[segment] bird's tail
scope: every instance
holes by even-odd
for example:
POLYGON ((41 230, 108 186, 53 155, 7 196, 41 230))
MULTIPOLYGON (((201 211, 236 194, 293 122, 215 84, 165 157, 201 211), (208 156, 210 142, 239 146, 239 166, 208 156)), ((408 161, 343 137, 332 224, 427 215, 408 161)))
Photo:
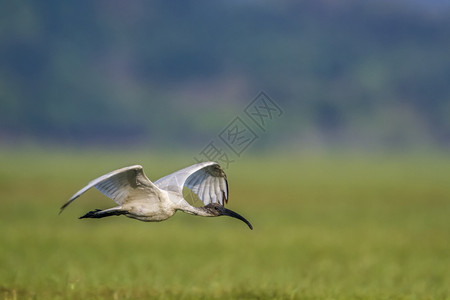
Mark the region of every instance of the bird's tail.
POLYGON ((123 215, 129 213, 125 210, 123 210, 119 207, 114 207, 116 208, 112 208, 104 210, 97 209, 93 211, 91 211, 80 217, 79 218, 79 219, 88 218, 100 218, 112 216, 116 216, 123 215))

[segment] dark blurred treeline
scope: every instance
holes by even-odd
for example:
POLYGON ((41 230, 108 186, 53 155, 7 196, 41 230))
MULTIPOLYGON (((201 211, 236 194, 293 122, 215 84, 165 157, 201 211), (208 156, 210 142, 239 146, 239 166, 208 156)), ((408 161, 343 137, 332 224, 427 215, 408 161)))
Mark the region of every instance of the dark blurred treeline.
POLYGON ((450 144, 450 10, 445 5, 433 10, 427 4, 404 1, 333 1, 329 0, 283 1, 88 1, 19 1, 1 1, 0 18, 0 144, 28 138, 36 142, 93 143, 111 143, 125 141, 146 144, 192 145, 215 135, 252 100, 259 90, 265 91, 286 111, 265 144, 308 145, 339 145, 360 147, 433 147, 448 148, 450 144))

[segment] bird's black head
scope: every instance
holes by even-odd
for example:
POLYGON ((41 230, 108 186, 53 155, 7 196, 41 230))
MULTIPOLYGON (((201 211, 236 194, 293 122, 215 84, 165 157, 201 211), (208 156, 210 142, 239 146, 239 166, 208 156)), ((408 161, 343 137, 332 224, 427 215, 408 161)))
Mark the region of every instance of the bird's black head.
POLYGON ((231 210, 227 209, 222 205, 217 203, 210 203, 204 207, 211 215, 212 216, 228 216, 239 219, 240 220, 247 224, 252 231, 253 228, 249 221, 248 221, 243 217, 237 213, 231 210))

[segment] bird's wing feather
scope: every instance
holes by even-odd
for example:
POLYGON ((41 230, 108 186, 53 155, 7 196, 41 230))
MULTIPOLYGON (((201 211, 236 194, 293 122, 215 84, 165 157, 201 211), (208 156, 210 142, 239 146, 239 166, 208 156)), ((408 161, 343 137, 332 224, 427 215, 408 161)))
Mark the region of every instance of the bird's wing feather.
POLYGON ((61 212, 72 202, 88 190, 93 187, 97 189, 106 196, 110 198, 120 205, 135 199, 141 199, 155 193, 159 190, 144 174, 142 166, 138 165, 134 165, 116 170, 95 179, 72 196, 61 208, 61 212))
POLYGON ((202 162, 183 169, 166 176, 156 181, 155 185, 162 189, 175 192, 182 194, 183 187, 185 186, 193 191, 205 205, 212 203, 218 203, 222 205, 228 202, 228 185, 226 175, 223 169, 215 162, 202 162))

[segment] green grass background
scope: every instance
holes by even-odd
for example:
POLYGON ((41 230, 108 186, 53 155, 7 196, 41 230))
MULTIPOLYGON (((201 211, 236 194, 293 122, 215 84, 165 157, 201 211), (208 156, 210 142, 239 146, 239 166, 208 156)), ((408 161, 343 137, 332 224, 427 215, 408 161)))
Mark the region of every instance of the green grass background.
POLYGON ((247 156, 233 163, 227 172, 230 186, 229 208, 243 215, 255 226, 251 232, 244 223, 229 217, 205 218, 178 213, 169 220, 159 223, 145 223, 123 217, 112 217, 99 220, 78 220, 79 216, 92 209, 110 207, 115 204, 95 190, 89 191, 58 216, 59 207, 75 192, 93 178, 120 167, 137 163, 142 164, 149 178, 153 180, 192 163, 191 157, 137 153, 104 155, 99 151, 68 153, 49 151, 19 152, 1 151, 0 159, 0 299, 450 299, 450 160, 448 155, 390 155, 386 156, 312 155, 247 156))

